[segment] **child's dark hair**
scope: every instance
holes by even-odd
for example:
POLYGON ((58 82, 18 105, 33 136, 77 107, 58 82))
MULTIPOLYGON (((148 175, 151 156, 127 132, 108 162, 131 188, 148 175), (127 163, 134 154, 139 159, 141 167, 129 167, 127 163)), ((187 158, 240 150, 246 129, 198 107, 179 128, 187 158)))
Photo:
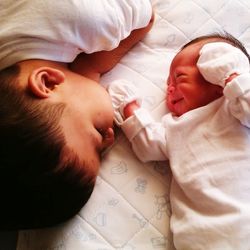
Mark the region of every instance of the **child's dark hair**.
POLYGON ((228 43, 229 43, 235 47, 240 49, 247 57, 250 63, 250 56, 247 51, 243 44, 239 40, 229 33, 225 31, 223 32, 218 32, 202 36, 200 36, 196 38, 185 44, 182 48, 183 49, 193 44, 204 40, 213 39, 223 40, 228 43))
POLYGON ((35 98, 29 93, 25 92, 18 84, 19 67, 15 65, 0 71, 0 195, 1 199, 0 212, 0 229, 20 229, 37 228, 51 226, 62 222, 68 219, 77 213, 87 201, 92 193, 96 176, 89 176, 84 169, 84 163, 79 160, 76 154, 67 148, 63 134, 59 125, 60 118, 65 109, 65 105, 61 103, 57 104, 51 104, 35 98), (67 157, 61 157, 67 151, 67 157))

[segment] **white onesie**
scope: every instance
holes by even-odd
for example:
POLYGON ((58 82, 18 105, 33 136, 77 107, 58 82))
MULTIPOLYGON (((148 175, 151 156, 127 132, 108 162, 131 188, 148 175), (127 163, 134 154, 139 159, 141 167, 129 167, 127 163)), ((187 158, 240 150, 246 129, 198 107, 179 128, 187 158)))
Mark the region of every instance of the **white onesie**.
POLYGON ((122 129, 131 143, 134 151, 141 161, 157 161, 169 159, 173 177, 170 192, 170 198, 172 210, 171 227, 176 250, 250 250, 250 244, 250 108, 250 81, 249 62, 247 56, 239 49, 225 42, 215 42, 204 45, 200 51, 200 55, 197 62, 197 66, 202 75, 212 84, 220 85, 223 89, 223 96, 205 106, 194 109, 178 117, 168 113, 163 117, 161 122, 155 122, 147 110, 141 108, 134 111, 134 115, 124 121, 123 108, 134 100, 138 101, 138 92, 134 86, 125 81, 114 81, 109 87, 109 92, 112 100, 115 113, 115 121, 122 129), (226 84, 227 79, 235 72, 238 76, 226 84))
POLYGON ((132 145, 134 151, 141 161, 164 160, 169 159, 173 177, 170 194, 172 210, 171 225, 176 249, 180 250, 230 250, 250 250, 250 128, 250 74, 244 74, 231 82, 224 88, 224 96, 203 107, 188 112, 179 117, 175 117, 170 113, 164 116, 161 122, 154 122, 149 113, 143 109, 138 109, 133 116, 129 118, 122 124, 122 128, 132 145), (247 126, 242 126, 240 120, 247 126))
POLYGON ((80 52, 90 53, 103 50, 111 50, 119 45, 119 42, 128 36, 132 30, 144 27, 149 23, 152 13, 152 9, 150 0, 62 0, 58 1, 46 0, 2 0, 0 4, 0 25, 1 29, 0 36, 0 70, 17 62, 28 59, 41 59, 65 62, 72 62, 80 52))

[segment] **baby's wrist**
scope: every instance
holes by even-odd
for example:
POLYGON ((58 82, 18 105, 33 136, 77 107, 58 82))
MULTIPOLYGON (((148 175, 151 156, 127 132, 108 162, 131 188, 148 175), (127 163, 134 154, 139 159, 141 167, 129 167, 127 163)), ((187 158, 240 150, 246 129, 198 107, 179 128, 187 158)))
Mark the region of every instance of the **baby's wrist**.
POLYGON ((134 115, 135 110, 139 109, 140 108, 140 104, 135 100, 136 101, 131 101, 133 102, 129 103, 124 107, 123 112, 124 118, 126 119, 133 115, 134 115))
POLYGON ((236 77, 239 75, 236 73, 234 73, 230 75, 225 81, 225 85, 231 81, 236 77))

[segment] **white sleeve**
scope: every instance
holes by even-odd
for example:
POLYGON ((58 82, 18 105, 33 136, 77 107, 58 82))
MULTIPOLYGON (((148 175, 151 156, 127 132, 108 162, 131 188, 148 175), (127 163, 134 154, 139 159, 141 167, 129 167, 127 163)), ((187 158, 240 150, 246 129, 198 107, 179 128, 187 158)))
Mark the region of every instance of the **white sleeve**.
POLYGON ((78 29, 80 37, 78 41, 79 47, 83 52, 90 53, 103 50, 111 50, 115 48, 119 45, 120 41, 128 37, 132 30, 141 28, 147 26, 152 16, 152 8, 150 0, 85 0, 81 5, 82 10, 80 12, 81 17, 79 17, 77 31, 78 29))
POLYGON ((35 58, 63 62, 72 62, 80 52, 91 53, 104 50, 108 51, 118 47, 120 41, 128 37, 132 30, 147 26, 151 18, 152 12, 152 8, 150 0, 79 0, 71 1, 67 0, 57 1, 45 0, 41 1, 37 0, 21 0, 10 5, 9 1, 0 1, 0 27, 6 27, 0 31, 0 69, 7 67, 19 61, 35 58))
POLYGON ((247 73, 240 75, 235 78, 225 86, 224 90, 224 94, 225 96, 229 101, 229 109, 232 115, 239 120, 242 124, 243 125, 249 128, 250 128, 250 73, 247 73))
POLYGON ((141 107, 140 109, 136 110, 134 115, 127 119, 121 126, 121 127, 127 138, 128 138, 132 145, 133 150, 137 156, 142 162, 155 161, 163 161, 168 159, 166 136, 165 137, 166 130, 161 122, 155 122, 147 111, 141 107))

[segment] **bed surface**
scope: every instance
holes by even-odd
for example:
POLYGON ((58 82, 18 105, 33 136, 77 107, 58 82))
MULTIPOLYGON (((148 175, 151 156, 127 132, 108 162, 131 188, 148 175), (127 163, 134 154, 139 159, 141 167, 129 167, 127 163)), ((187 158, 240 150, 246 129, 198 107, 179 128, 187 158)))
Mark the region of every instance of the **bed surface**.
MULTIPOLYGON (((166 162, 152 162, 148 164, 144 164, 137 160, 130 147, 129 143, 121 132, 117 130, 116 142, 104 155, 101 168, 93 194, 85 207, 73 219, 62 225, 54 228, 19 232, 17 250, 144 250, 174 250, 169 224, 170 213, 169 192, 171 180, 171 173, 166 162)), ((159 119, 166 112, 164 100, 165 94, 165 83, 168 73, 170 62, 180 47, 193 38, 223 29, 240 39, 244 43, 248 50, 250 49, 250 0, 245 0, 152 0, 156 16, 153 28, 143 41, 131 50, 112 71, 103 76, 101 82, 107 86, 110 81, 121 78, 129 80, 139 87, 144 98, 143 106, 150 109, 155 118, 159 119)))

